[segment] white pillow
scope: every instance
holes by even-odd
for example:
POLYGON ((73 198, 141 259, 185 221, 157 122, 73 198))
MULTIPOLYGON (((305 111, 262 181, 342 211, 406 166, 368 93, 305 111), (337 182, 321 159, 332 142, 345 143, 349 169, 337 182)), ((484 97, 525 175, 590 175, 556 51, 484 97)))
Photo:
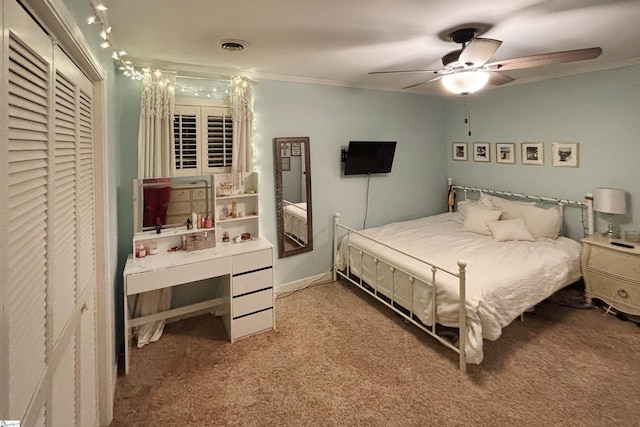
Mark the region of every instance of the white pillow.
POLYGON ((527 228, 523 219, 521 218, 516 218, 516 219, 496 221, 490 221, 486 223, 494 239, 501 242, 514 240, 519 241, 533 241, 535 240, 527 228))
POLYGON ((562 222, 562 216, 559 209, 554 207, 550 208, 544 208, 533 206, 521 205, 519 208, 520 214, 524 221, 528 230, 535 239, 557 239, 560 233, 562 222))
POLYGON ((529 202, 513 201, 490 195, 480 192, 480 202, 489 208, 500 210, 503 212, 501 219, 506 220, 522 217, 519 208, 521 206, 534 206, 536 202, 529 202))
POLYGON ((484 235, 492 235, 487 225, 487 221, 497 221, 502 213, 501 211, 488 209, 477 205, 469 205, 466 209, 465 219, 463 225, 462 230, 476 233, 484 235))
POLYGON ((479 205, 479 201, 469 200, 464 200, 457 203, 456 210, 459 214, 460 220, 463 224, 466 218, 467 208, 470 206, 477 206, 479 205))

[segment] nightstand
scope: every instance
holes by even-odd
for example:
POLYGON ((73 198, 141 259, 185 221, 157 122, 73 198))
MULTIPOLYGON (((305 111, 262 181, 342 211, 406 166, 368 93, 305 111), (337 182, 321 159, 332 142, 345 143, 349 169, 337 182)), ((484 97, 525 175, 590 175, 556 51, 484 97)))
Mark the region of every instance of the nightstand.
POLYGON ((622 312, 633 315, 640 315, 640 245, 631 243, 618 239, 610 239, 598 234, 594 234, 582 240, 583 246, 581 265, 585 284, 585 294, 589 303, 592 298, 597 298, 622 312), (611 241, 634 245, 636 248, 628 248, 612 245, 611 241))

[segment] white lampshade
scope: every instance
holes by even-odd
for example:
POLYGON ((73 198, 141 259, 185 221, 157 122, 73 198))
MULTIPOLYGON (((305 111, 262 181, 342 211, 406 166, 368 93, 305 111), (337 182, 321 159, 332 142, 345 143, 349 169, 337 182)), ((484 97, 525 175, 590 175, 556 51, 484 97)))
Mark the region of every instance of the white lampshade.
POLYGON ((468 71, 463 71, 457 72, 443 76, 441 80, 445 88, 451 92, 466 95, 482 89, 487 83, 491 73, 484 71, 480 71, 470 70, 468 71))
POLYGON ((625 192, 623 189, 599 187, 595 189, 594 195, 593 208, 596 211, 611 214, 626 214, 626 201, 625 192))

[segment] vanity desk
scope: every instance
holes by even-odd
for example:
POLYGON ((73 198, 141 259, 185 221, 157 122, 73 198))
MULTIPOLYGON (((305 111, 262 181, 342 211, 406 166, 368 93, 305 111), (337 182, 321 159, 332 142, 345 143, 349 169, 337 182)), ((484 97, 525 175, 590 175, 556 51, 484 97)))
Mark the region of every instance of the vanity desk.
POLYGON ((187 251, 168 252, 165 247, 161 247, 157 255, 150 255, 143 258, 134 258, 130 256, 125 265, 124 274, 125 375, 129 373, 129 359, 131 350, 132 328, 151 322, 185 315, 190 313, 211 311, 215 309, 218 314, 222 313, 222 318, 231 343, 238 339, 273 329, 275 325, 275 317, 272 267, 273 263, 273 248, 270 242, 262 238, 237 243, 220 242, 215 247, 187 252, 187 251), (219 297, 217 298, 136 318, 132 317, 129 301, 129 297, 149 291, 171 287, 209 278, 219 278, 219 297))

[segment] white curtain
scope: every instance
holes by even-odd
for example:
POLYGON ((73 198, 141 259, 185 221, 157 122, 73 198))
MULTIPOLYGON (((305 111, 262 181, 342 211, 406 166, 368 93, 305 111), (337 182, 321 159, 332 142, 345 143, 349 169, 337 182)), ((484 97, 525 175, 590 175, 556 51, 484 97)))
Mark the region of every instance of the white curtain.
POLYGON ((175 100, 175 90, 176 76, 174 72, 156 70, 152 72, 146 72, 142 80, 143 88, 142 92, 138 146, 138 178, 147 178, 167 177, 171 176, 171 163, 174 144, 173 123, 175 100))
MULTIPOLYGON (((146 72, 142 81, 143 87, 142 91, 138 146, 138 178, 158 178, 171 176, 171 166, 174 143, 173 122, 175 99, 175 88, 176 78, 175 73, 157 70, 146 72)), ((170 309, 171 300, 171 287, 144 293, 136 296, 133 306, 134 316, 138 317, 152 314, 170 309)), ((141 347, 160 338, 166 321, 162 320, 137 327, 134 333, 137 338, 137 346, 141 347)))
POLYGON ((233 136, 232 143, 233 147, 232 164, 232 179, 234 190, 238 190, 238 186, 242 184, 237 179, 245 172, 253 172, 253 166, 253 82, 249 79, 245 77, 236 77, 231 80, 229 90, 233 121, 233 136))

